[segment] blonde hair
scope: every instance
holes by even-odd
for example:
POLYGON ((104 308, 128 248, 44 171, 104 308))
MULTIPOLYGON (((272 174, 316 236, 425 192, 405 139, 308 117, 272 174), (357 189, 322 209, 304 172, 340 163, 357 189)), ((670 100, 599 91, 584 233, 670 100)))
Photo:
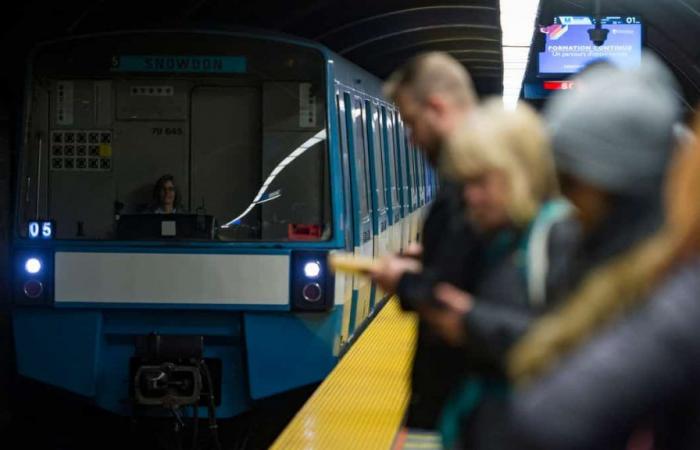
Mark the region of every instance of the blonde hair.
MULTIPOLYGON (((700 193, 700 148, 696 145, 676 154, 667 179, 666 188, 666 222, 662 229, 654 235, 618 257, 591 272, 572 295, 565 301, 561 308, 537 322, 530 331, 510 352, 508 368, 511 378, 519 384, 527 384, 554 366, 559 359, 584 343, 593 333, 640 304, 670 269, 685 259, 700 252, 700 202, 696 201, 700 193)), ((700 128, 700 115, 695 126, 696 133, 700 128)))
POLYGON ((469 117, 469 122, 450 138, 441 161, 442 168, 446 176, 460 182, 489 170, 499 170, 504 172, 509 183, 509 191, 507 207, 510 219, 517 225, 525 225, 533 219, 543 202, 559 193, 549 141, 542 121, 532 108, 522 103, 513 112, 504 109, 501 99, 493 99, 486 102, 479 110, 469 117))
POLYGON ((461 63, 446 53, 440 52, 428 52, 416 56, 411 59, 402 67, 391 74, 383 87, 383 94, 389 99, 396 101, 398 96, 404 92, 412 94, 415 99, 422 102, 429 96, 436 93, 442 93, 446 95, 456 103, 468 106, 474 105, 476 101, 476 95, 471 78, 466 69, 461 63))

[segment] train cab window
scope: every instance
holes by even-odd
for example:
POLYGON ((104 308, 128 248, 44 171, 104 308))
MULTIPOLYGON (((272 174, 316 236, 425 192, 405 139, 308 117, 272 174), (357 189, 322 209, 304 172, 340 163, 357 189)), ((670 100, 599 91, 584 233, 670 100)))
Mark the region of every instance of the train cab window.
POLYGON ((328 240, 332 235, 330 176, 327 140, 327 100, 324 56, 316 50, 281 42, 226 36, 210 36, 195 43, 190 36, 148 35, 149 53, 142 49, 144 39, 128 39, 110 36, 46 45, 33 61, 32 100, 25 135, 33 136, 22 153, 20 195, 25 200, 18 205, 17 229, 21 237, 27 236, 23 224, 36 217, 54 220, 57 239, 138 239, 138 233, 125 233, 126 222, 145 225, 146 218, 131 217, 118 225, 120 218, 154 212, 154 184, 161 175, 171 174, 178 184, 180 204, 176 212, 212 219, 214 233, 184 235, 180 231, 203 220, 177 218, 162 229, 169 232, 143 234, 142 239, 203 239, 221 241, 267 241, 328 240), (112 68, 104 65, 94 54, 167 55, 114 57, 112 68), (172 48, 182 48, 185 55, 219 55, 223 56, 172 56, 172 48), (199 70, 188 70, 195 63, 199 70))

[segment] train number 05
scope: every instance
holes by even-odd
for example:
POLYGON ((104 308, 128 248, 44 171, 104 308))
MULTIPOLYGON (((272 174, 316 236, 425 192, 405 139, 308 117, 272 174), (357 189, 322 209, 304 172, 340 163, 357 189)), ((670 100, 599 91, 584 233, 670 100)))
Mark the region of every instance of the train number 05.
POLYGON ((36 239, 40 238, 47 239, 52 239, 54 232, 53 222, 49 221, 33 221, 28 223, 28 235, 30 239, 36 239))

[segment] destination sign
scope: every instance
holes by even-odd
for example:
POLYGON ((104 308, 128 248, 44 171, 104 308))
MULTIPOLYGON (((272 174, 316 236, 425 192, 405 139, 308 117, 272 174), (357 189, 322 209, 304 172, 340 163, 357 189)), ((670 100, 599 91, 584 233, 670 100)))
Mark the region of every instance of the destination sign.
POLYGON ((205 56, 199 55, 195 56, 179 55, 121 55, 112 57, 112 71, 125 72, 156 72, 179 73, 245 73, 247 69, 247 61, 245 57, 239 56, 205 56))

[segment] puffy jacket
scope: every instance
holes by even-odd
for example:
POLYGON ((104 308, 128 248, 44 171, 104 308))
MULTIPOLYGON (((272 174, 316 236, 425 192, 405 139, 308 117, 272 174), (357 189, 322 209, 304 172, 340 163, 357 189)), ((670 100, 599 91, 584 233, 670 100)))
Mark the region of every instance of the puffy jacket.
POLYGON ((562 363, 535 385, 514 397, 511 416, 516 441, 520 447, 548 450, 623 449, 634 430, 653 430, 655 450, 700 449, 700 388, 697 383, 700 376, 700 259, 680 269, 669 277, 652 295, 645 305, 626 319, 611 326, 562 363))

